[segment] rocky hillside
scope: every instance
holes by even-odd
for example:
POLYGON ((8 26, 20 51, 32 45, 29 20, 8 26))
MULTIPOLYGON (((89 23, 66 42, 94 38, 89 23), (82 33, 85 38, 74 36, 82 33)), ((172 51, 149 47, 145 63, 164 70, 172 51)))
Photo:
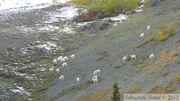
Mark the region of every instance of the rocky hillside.
MULTIPOLYGON (((96 101, 110 101, 110 97, 112 93, 111 89, 113 82, 118 82, 120 88, 120 92, 122 93, 180 93, 180 82, 179 78, 180 74, 180 66, 179 64, 180 60, 179 55, 180 57, 180 21, 179 23, 180 17, 180 2, 177 0, 173 1, 165 1, 160 5, 154 6, 148 5, 143 8, 143 12, 128 15, 129 19, 126 23, 119 24, 115 27, 111 27, 99 33, 93 32, 84 32, 82 36, 95 35, 91 40, 87 42, 87 44, 79 49, 75 50, 76 58, 71 61, 67 67, 62 70, 61 74, 65 75, 64 81, 60 81, 57 77, 50 86, 45 95, 53 101, 96 101), (98 83, 92 83, 91 80, 93 76, 93 72, 98 69, 102 70, 101 71, 98 83), (123 56, 133 55, 133 54, 137 55, 135 60, 129 59, 126 61, 122 61, 123 56), (150 54, 154 54, 154 58, 152 59, 149 58, 150 54), (80 82, 76 82, 76 77, 80 77, 80 82), (148 25, 151 26, 150 31, 146 28, 148 25), (144 33, 144 37, 140 37, 140 33, 144 33), (164 34, 159 34, 162 32, 164 34)), ((74 39, 76 41, 80 39, 74 39)), ((82 41, 85 43, 87 41, 82 41)))
POLYGON ((100 19, 84 27, 76 29, 76 33, 72 34, 65 34, 62 30, 66 24, 73 26, 77 25, 68 21, 62 21, 60 17, 56 17, 54 22, 49 22, 51 16, 61 12, 60 8, 68 6, 69 5, 57 5, 24 13, 14 14, 1 14, 3 20, 0 21, 0 42, 0 67, 0 99, 10 101, 25 101, 29 100, 38 101, 110 101, 112 94, 112 86, 114 82, 118 83, 121 89, 119 90, 122 95, 126 93, 130 94, 139 93, 143 94, 150 93, 180 93, 180 13, 180 0, 165 0, 160 4, 156 5, 148 4, 143 7, 143 11, 138 13, 128 14, 128 20, 122 23, 113 24, 113 22, 105 21, 100 19), (67 66, 61 66, 62 62, 55 63, 53 60, 61 56, 68 56, 67 66), (98 83, 93 83, 92 79, 94 71, 100 68, 100 73, 98 74, 98 83), (129 55, 135 55, 137 59, 132 59, 129 55), (150 54, 154 54, 154 58, 149 58, 150 54), (62 74, 65 79, 58 79, 62 74), (140 37, 140 33, 144 33, 144 37, 140 37), (74 58, 70 58, 72 54, 76 54, 74 58), (128 57, 124 62, 123 57, 128 57), (151 26, 148 31, 147 26, 151 26), (49 71, 52 67, 54 71, 49 71), (79 76, 79 82, 76 80, 79 76), (56 71, 58 68, 60 71, 56 71))

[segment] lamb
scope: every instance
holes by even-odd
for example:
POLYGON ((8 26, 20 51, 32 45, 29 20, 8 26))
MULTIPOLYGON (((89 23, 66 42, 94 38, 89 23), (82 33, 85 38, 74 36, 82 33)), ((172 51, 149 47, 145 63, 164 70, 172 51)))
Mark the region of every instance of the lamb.
POLYGON ((148 30, 150 30, 150 26, 148 24, 147 29, 148 30))
POLYGON ((154 54, 151 54, 149 57, 150 59, 154 59, 154 54))
POLYGON ((59 67, 57 70, 56 68, 56 72, 60 72, 60 71, 59 67))
POLYGON ((96 76, 95 75, 92 79, 92 80, 94 83, 98 82, 98 77, 96 76))
POLYGON ((100 73, 100 69, 97 69, 96 72, 95 70, 93 74, 96 75, 99 73, 100 73))
POLYGON ((80 78, 78 76, 76 80, 78 83, 80 80, 80 78))
POLYGON ((72 60, 75 56, 75 54, 72 54, 71 56, 72 60))
POLYGON ((135 59, 136 59, 136 55, 130 55, 130 56, 132 60, 135 59))
POLYGON ((50 68, 49 71, 52 72, 54 71, 54 68, 50 68))
POLYGON ((64 75, 61 75, 59 78, 60 80, 64 80, 64 75))
POLYGON ((144 33, 142 33, 141 32, 140 37, 144 37, 144 33))
POLYGON ((65 61, 62 65, 62 67, 68 66, 67 65, 67 63, 65 61))
POLYGON ((128 58, 124 56, 122 60, 122 61, 126 61, 127 59, 128 58))

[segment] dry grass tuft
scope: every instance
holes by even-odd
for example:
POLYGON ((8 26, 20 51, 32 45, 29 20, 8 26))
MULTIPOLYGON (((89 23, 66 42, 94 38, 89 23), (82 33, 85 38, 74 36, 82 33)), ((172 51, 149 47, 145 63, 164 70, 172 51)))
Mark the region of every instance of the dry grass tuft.
POLYGON ((112 88, 108 88, 108 89, 102 91, 96 92, 94 92, 86 96, 83 96, 77 99, 79 100, 76 101, 98 101, 103 99, 107 94, 111 92, 112 88))
POLYGON ((130 88, 127 93, 130 94, 134 94, 138 93, 141 89, 141 86, 135 86, 131 88, 130 88))

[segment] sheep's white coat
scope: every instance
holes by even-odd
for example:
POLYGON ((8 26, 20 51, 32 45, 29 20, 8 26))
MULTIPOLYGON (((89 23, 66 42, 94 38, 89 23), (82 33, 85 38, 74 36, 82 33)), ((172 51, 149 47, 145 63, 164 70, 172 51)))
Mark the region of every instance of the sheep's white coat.
POLYGON ((72 59, 75 58, 75 54, 72 54, 71 57, 72 59))
POLYGON ((62 65, 62 67, 68 66, 67 65, 67 63, 65 61, 62 65))
POLYGON ((56 68, 56 72, 60 72, 60 71, 59 67, 57 70, 56 68))
POLYGON ((142 33, 141 32, 140 37, 144 37, 144 33, 142 33))
POLYGON ((58 62, 57 58, 56 60, 55 58, 53 61, 54 64, 57 64, 58 62))
POLYGON ((100 69, 97 69, 96 72, 95 70, 93 74, 96 75, 99 73, 100 73, 100 69))
POLYGON ((130 55, 131 59, 136 59, 136 55, 130 55))
POLYGON ((80 80, 79 76, 78 78, 77 76, 76 81, 79 82, 80 80))
POLYGON ((96 76, 95 75, 92 79, 92 80, 94 83, 98 82, 98 77, 96 76))
POLYGON ((152 54, 148 57, 151 59, 154 59, 155 55, 154 57, 154 54, 152 54))
POLYGON ((63 56, 59 56, 57 59, 57 61, 61 61, 63 58, 63 56))
POLYGON ((127 59, 128 58, 124 56, 122 60, 122 61, 126 61, 127 59))
POLYGON ((64 80, 64 75, 61 75, 59 78, 60 80, 64 80))
POLYGON ((50 68, 49 71, 52 72, 54 71, 54 68, 50 68))
POLYGON ((66 60, 68 60, 68 57, 66 56, 63 58, 66 60))
POLYGON ((147 29, 148 30, 150 30, 150 26, 148 24, 147 29))
POLYGON ((67 56, 64 57, 60 60, 63 62, 64 62, 69 59, 68 58, 67 56))

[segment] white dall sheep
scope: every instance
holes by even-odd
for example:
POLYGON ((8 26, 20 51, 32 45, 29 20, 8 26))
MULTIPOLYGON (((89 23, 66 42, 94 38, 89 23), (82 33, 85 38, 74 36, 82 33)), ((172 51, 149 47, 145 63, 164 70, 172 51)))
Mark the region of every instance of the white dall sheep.
POLYGON ((98 82, 98 77, 96 76, 95 75, 92 79, 92 80, 94 83, 98 82))
POLYGON ((60 80, 64 80, 64 75, 61 75, 59 78, 60 80))
POLYGON ((63 56, 59 56, 57 59, 57 61, 61 61, 63 58, 63 56))
POLYGON ((100 73, 100 69, 97 69, 96 72, 95 70, 93 74, 96 75, 99 73, 100 73))
POLYGON ((53 61, 54 64, 57 64, 58 62, 57 58, 56 60, 55 58, 53 61))
POLYGON ((57 70, 56 68, 56 72, 60 72, 60 71, 59 67, 57 70))
POLYGON ((126 61, 127 59, 128 58, 124 56, 122 60, 122 61, 126 61))
POLYGON ((62 57, 61 62, 65 62, 65 58, 63 58, 62 57))
POLYGON ((80 80, 79 76, 78 78, 77 76, 76 81, 79 82, 80 80))
POLYGON ((75 58, 75 54, 72 54, 71 57, 72 59, 75 58))
POLYGON ((50 68, 49 71, 52 72, 54 71, 54 68, 50 68))
POLYGON ((92 77, 95 79, 98 79, 98 76, 96 75, 92 77))
POLYGON ((154 54, 151 54, 149 57, 150 59, 154 59, 154 54))
POLYGON ((68 66, 67 65, 67 63, 65 61, 62 65, 62 67, 68 66))
POLYGON ((67 56, 64 57, 60 60, 63 62, 64 62, 69 59, 68 58, 67 56))
POLYGON ((136 59, 136 55, 130 55, 130 56, 132 60, 135 59, 136 59))
POLYGON ((68 60, 68 57, 66 56, 63 58, 66 60, 68 60))
POLYGON ((147 29, 148 30, 150 30, 150 26, 148 24, 147 29))
POLYGON ((144 33, 142 33, 141 32, 140 37, 144 37, 144 33))

